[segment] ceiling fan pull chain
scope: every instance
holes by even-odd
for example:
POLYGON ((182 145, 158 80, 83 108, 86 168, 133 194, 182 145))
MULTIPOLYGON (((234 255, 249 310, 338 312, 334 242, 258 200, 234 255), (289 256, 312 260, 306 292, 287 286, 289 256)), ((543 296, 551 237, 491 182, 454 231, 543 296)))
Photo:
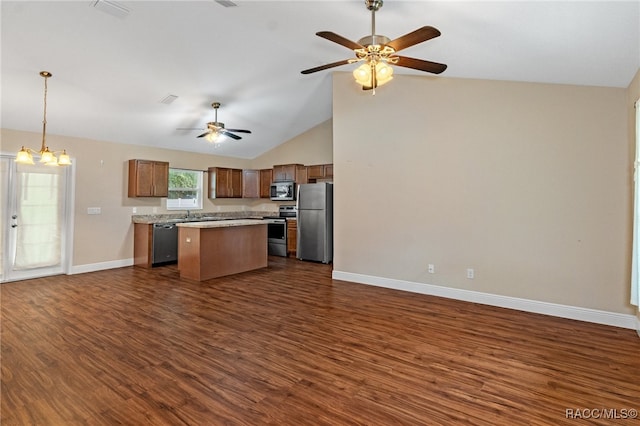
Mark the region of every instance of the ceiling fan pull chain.
POLYGON ((371 66, 372 86, 372 96, 375 96, 376 92, 377 83, 376 72, 376 61, 371 61, 370 66, 371 66))

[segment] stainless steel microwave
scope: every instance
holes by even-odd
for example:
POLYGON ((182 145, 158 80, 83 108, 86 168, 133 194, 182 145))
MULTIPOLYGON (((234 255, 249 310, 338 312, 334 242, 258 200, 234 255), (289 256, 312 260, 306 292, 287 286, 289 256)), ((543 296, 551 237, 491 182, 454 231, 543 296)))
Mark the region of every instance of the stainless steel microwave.
POLYGON ((270 199, 276 201, 294 201, 296 198, 296 186, 295 182, 291 181, 284 181, 282 182, 275 182, 271 184, 270 189, 270 199))

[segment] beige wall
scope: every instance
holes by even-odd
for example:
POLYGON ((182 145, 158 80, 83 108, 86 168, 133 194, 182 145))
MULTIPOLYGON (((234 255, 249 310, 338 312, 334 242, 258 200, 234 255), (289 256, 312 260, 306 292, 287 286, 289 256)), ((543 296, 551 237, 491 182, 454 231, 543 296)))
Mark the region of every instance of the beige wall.
MULTIPOLYGON (((636 133, 636 112, 634 106, 635 102, 640 99, 640 68, 629 86, 627 100, 627 108, 629 112, 629 153, 631 160, 629 167, 633 169, 633 161, 635 157, 636 141, 639 136, 636 133)), ((640 306, 636 312, 638 320, 638 331, 640 334, 640 306)))
MULTIPOLYGON (((298 136, 296 144, 285 144, 285 148, 279 148, 277 153, 266 152, 267 160, 260 158, 249 160, 131 145, 112 143, 47 134, 48 145, 54 149, 67 149, 75 165, 74 245, 72 265, 78 266, 130 260, 133 255, 133 227, 131 221, 134 206, 137 214, 166 213, 164 198, 127 198, 127 160, 137 158, 164 161, 170 161, 171 167, 204 170, 211 166, 243 168, 270 167, 269 161, 280 164, 287 162, 316 163, 331 162, 326 153, 331 153, 331 124, 323 123, 318 131, 307 131, 313 144, 307 144, 305 135, 298 136), (87 215, 87 207, 101 207, 101 215, 87 215), (302 150, 297 149, 298 145, 302 147, 311 146, 302 150)), ((216 200, 205 199, 203 212, 257 210, 276 210, 278 205, 267 200, 216 200)), ((11 154, 17 152, 21 145, 39 147, 40 134, 6 129, 1 129, 1 152, 11 154)))
POLYGON ((334 99, 335 247, 334 270, 342 272, 428 284, 627 314, 633 312, 629 302, 631 175, 627 120, 627 91, 623 89, 408 76, 398 76, 374 96, 355 88, 349 73, 335 73, 333 93, 334 99), (475 268, 475 280, 466 279, 466 268, 475 268), (429 263, 435 265, 436 274, 426 272, 429 263))
POLYGON ((327 121, 294 138, 271 150, 252 161, 252 167, 257 169, 264 168, 269 168, 274 165, 283 164, 302 164, 307 165, 332 163, 333 159, 333 134, 332 119, 327 121))

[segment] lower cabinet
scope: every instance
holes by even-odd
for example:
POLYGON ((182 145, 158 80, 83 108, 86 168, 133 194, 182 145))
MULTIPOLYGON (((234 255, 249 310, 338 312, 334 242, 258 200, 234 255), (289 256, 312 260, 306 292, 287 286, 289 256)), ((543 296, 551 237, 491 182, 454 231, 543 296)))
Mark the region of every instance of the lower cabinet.
POLYGON ((287 255, 296 257, 297 245, 297 219, 287 219, 287 255))
POLYGON ((136 223, 134 226, 134 266, 138 266, 148 268, 152 268, 153 233, 153 224, 144 224, 136 223))

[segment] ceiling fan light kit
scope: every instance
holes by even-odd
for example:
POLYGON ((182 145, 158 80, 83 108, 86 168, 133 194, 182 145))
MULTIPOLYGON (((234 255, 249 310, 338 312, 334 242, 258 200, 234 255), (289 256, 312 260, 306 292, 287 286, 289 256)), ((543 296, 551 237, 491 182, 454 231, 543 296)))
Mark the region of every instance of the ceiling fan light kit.
POLYGON ((448 67, 444 64, 396 55, 396 53, 401 50, 442 35, 435 27, 425 26, 393 40, 383 35, 377 35, 375 31, 375 12, 383 6, 383 0, 365 0, 365 5, 371 12, 371 35, 363 37, 356 43, 333 32, 323 31, 315 34, 319 36, 353 50, 356 58, 344 60, 301 71, 304 75, 343 65, 359 62, 364 62, 353 73, 356 82, 361 85, 363 90, 373 90, 374 96, 376 87, 388 83, 393 77, 393 68, 389 65, 396 65, 436 74, 441 73, 448 67))
POLYGON ((16 155, 15 162, 21 164, 34 164, 33 155, 35 154, 40 156, 39 162, 51 166, 62 166, 71 165, 71 161, 69 156, 66 152, 66 150, 58 151, 50 151, 46 143, 46 132, 47 90, 47 79, 53 76, 49 71, 42 71, 38 74, 44 78, 44 104, 43 127, 42 133, 41 146, 39 150, 36 150, 22 146, 20 150, 16 155), (56 157, 56 153, 60 154, 56 157))
POLYGON ((378 62, 376 63, 364 63, 354 70, 353 75, 357 83, 361 85, 365 90, 369 89, 373 89, 374 79, 376 87, 382 86, 393 79, 393 68, 383 62, 378 62))

